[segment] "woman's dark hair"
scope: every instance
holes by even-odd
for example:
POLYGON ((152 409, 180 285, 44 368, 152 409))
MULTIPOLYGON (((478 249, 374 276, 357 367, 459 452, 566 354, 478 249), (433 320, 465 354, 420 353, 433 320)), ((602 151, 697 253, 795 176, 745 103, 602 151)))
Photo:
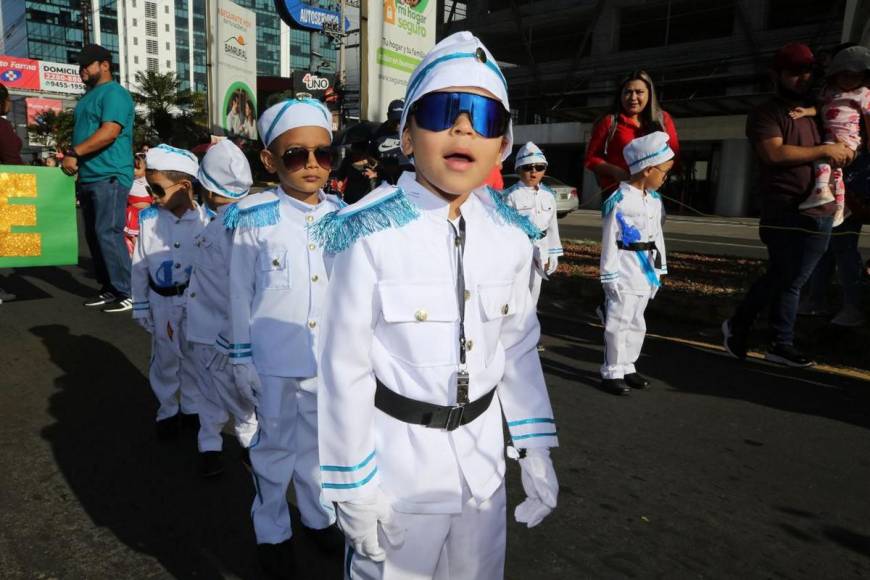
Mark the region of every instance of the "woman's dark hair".
POLYGON ((8 100, 9 96, 9 94, 7 89, 4 84, 0 84, 0 104, 1 104, 8 100))
POLYGON ((636 70, 631 72, 625 77, 621 81, 618 85, 610 114, 619 115, 622 111, 622 94, 625 87, 629 82, 640 80, 646 85, 649 95, 648 101, 646 107, 641 111, 640 116, 641 124, 646 131, 663 131, 663 109, 660 107, 656 93, 654 84, 649 74, 643 70, 636 70))

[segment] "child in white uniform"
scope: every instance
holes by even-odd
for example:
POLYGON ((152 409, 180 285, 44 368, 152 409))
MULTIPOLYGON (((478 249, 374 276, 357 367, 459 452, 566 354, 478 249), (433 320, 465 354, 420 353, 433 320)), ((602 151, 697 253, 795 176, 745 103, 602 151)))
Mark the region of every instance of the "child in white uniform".
POLYGON ((530 283, 533 304, 537 305, 540 295, 542 280, 555 272, 558 266, 558 258, 564 254, 562 247, 558 229, 555 194, 542 181, 547 169, 547 161, 542 151, 533 142, 527 142, 516 154, 515 167, 520 179, 517 183, 504 191, 507 203, 529 219, 543 234, 535 243, 535 252, 530 283))
POLYGON ((261 115, 258 127, 265 147, 260 156, 265 168, 279 177, 280 187, 251 195, 234 206, 226 222, 235 228, 230 269, 231 325, 229 355, 238 388, 246 398, 256 397, 259 430, 250 447, 250 456, 257 493, 251 510, 261 564, 267 572, 280 577, 292 568, 291 521, 285 494, 292 479, 302 522, 312 537, 340 542, 340 536, 333 526, 335 515, 331 504, 321 501, 317 446, 317 395, 319 379, 318 356, 320 328, 327 288, 327 275, 322 251, 312 237, 308 227, 324 215, 344 205, 337 197, 325 195, 322 190, 332 166, 331 115, 321 102, 310 99, 291 99, 272 106, 261 115))
POLYGON ((504 414, 520 465, 527 499, 515 509, 516 520, 534 527, 556 506, 558 485, 548 450, 559 442, 536 346, 540 331, 528 286, 536 227, 505 203, 501 193, 479 184, 511 151, 511 127, 506 82, 492 56, 470 32, 460 32, 440 41, 416 68, 409 81, 400 128, 403 153, 414 160, 416 173, 403 173, 396 186, 384 184, 359 201, 317 223, 316 231, 334 257, 326 311, 318 411, 321 470, 325 497, 337 503, 339 523, 347 539, 346 579, 408 579, 443 578, 496 580, 504 576, 506 526, 504 414))
POLYGON ((600 277, 606 295, 605 316, 605 358, 601 371, 603 389, 616 395, 628 395, 632 389, 649 389, 649 381, 636 371, 635 364, 639 356, 646 332, 644 311, 649 300, 655 296, 660 286, 660 276, 667 273, 662 225, 664 215, 660 196, 656 190, 661 187, 673 165, 674 154, 668 144, 668 135, 663 132, 656 132, 634 139, 626 146, 623 153, 631 173, 630 179, 621 183, 617 189, 605 202, 602 208, 603 226, 600 266, 600 277))
POLYGON ((221 428, 233 416, 236 437, 243 449, 247 449, 257 429, 254 402, 239 396, 228 360, 228 344, 225 337, 229 335, 229 266, 233 233, 225 226, 224 221, 234 204, 247 196, 253 180, 248 162, 241 150, 229 140, 224 140, 211 147, 205 155, 199 167, 198 180, 204 189, 207 202, 216 213, 210 218, 211 222, 196 238, 190 283, 187 293, 187 333, 198 375, 198 385, 202 395, 198 444, 200 455, 200 475, 207 477, 218 475, 224 470, 221 455, 223 444, 221 428))
POLYGON ((195 238, 206 226, 209 216, 206 208, 198 205, 193 198, 199 162, 191 152, 164 145, 150 148, 146 156, 148 191, 157 203, 139 212, 139 234, 132 261, 132 282, 133 318, 152 335, 152 354, 149 369, 150 384, 159 403, 157 415, 157 435, 165 440, 177 436, 181 414, 192 418, 198 413, 200 394, 196 384, 195 368, 189 352, 184 317, 184 293, 188 286, 195 238))

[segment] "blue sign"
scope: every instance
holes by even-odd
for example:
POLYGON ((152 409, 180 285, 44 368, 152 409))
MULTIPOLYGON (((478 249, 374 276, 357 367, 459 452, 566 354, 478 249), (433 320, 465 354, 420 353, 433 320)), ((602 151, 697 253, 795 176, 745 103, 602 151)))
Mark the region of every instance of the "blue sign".
MULTIPOLYGON (((285 23, 292 28, 301 28, 311 30, 323 30, 324 24, 334 29, 338 28, 341 16, 339 12, 325 9, 306 3, 302 0, 275 0, 275 6, 280 16, 285 23)), ((345 16, 344 32, 350 29, 350 20, 345 16)))

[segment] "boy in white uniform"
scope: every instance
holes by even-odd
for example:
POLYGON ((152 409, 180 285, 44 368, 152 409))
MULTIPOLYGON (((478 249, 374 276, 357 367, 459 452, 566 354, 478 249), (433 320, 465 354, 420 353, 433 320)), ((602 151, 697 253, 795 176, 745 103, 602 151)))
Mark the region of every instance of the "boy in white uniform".
POLYGON ((533 142, 527 142, 516 154, 515 167, 520 179, 517 183, 504 191, 507 203, 529 219, 542 233, 542 237, 534 242, 535 252, 530 283, 533 304, 537 305, 541 289, 542 280, 555 272, 558 266, 558 257, 564 255, 558 229, 555 194, 542 181, 547 169, 547 161, 542 151, 533 142))
POLYGON ((204 477, 219 475, 223 470, 221 454, 223 443, 221 429, 232 414, 237 439, 246 452, 257 429, 254 402, 241 397, 235 385, 231 367, 228 363, 228 344, 225 337, 229 335, 229 265, 233 233, 223 223, 235 203, 246 197, 253 182, 249 164, 242 151, 229 140, 223 140, 210 148, 202 160, 197 177, 204 189, 207 202, 216 213, 210 218, 210 222, 194 241, 193 268, 187 293, 187 333, 198 375, 198 384, 202 397, 199 414, 200 420, 198 447, 200 454, 200 475, 204 477))
POLYGON ((505 513, 503 411, 520 460, 527 499, 516 510, 516 520, 535 526, 555 507, 558 487, 548 448, 557 445, 556 429, 537 350, 539 326, 528 288, 533 248, 529 239, 540 231, 505 203, 500 193, 481 185, 490 172, 512 149, 506 82, 490 53, 468 32, 457 33, 439 42, 410 77, 400 129, 403 153, 414 159, 416 173, 404 172, 396 186, 382 185, 360 201, 320 221, 315 230, 334 257, 326 311, 318 411, 321 469, 325 497, 337 503, 339 523, 347 539, 346 577, 398 579, 453 578, 491 580, 504 577, 505 513))
POLYGON ((612 394, 628 395, 631 389, 648 389, 650 385, 648 380, 636 371, 635 364, 639 356, 646 332, 644 311, 649 300, 654 298, 660 286, 660 276, 667 273, 662 225, 664 216, 661 199, 656 190, 661 187, 673 165, 674 154, 668 144, 668 135, 662 131, 634 139, 625 148, 623 154, 631 172, 630 180, 621 182, 618 188, 602 206, 603 226, 600 266, 600 277, 606 297, 605 314, 605 360, 601 368, 602 388, 612 394))
POLYGON ((184 293, 188 285, 194 248, 193 240, 203 230, 209 219, 207 209, 197 204, 193 198, 199 161, 191 152, 161 144, 149 150, 146 156, 147 191, 157 203, 139 212, 139 234, 132 261, 131 285, 133 305, 132 317, 152 335, 152 354, 149 370, 150 385, 160 405, 157 414, 157 436, 162 439, 177 437, 181 415, 193 419, 199 410, 200 394, 196 384, 195 367, 189 353, 184 317, 184 293))
POLYGON ((291 99, 272 106, 260 116, 258 128, 265 147, 260 156, 266 170, 279 176, 280 187, 252 195, 235 205, 227 223, 235 228, 230 269, 231 327, 229 355, 238 388, 246 398, 256 397, 259 428, 249 451, 257 494, 251 510, 261 564, 272 576, 285 577, 292 573, 291 522, 285 493, 292 478, 303 525, 322 546, 332 540, 340 549, 340 535, 333 526, 335 515, 331 504, 321 501, 317 446, 317 408, 319 335, 328 282, 321 249, 311 236, 308 227, 324 215, 344 205, 336 197, 324 195, 322 189, 332 167, 331 114, 320 102, 311 99, 291 99))

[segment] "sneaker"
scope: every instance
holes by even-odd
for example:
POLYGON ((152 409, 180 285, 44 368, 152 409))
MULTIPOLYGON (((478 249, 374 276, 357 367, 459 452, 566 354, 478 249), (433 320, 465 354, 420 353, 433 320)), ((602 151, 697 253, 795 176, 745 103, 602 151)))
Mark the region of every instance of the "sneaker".
POLYGON ((109 292, 102 292, 96 296, 85 301, 83 305, 87 307, 91 307, 102 306, 116 299, 113 293, 109 292))
POLYGON ((721 328, 723 335, 723 346, 730 355, 740 360, 744 360, 747 355, 747 341, 744 333, 734 331, 730 319, 727 319, 722 323, 721 328))
POLYGON ((295 572, 295 556, 291 540, 287 540, 277 544, 263 543, 257 545, 257 555, 260 566, 267 577, 278 580, 291 580, 296 577, 295 572))
POLYGON ((829 186, 816 187, 814 192, 807 197, 804 201, 799 204, 798 208, 802 211, 830 204, 835 202, 835 198, 829 186))
POLYGON ((1 288, 0 289, 0 305, 4 302, 8 302, 16 299, 16 295, 15 295, 11 293, 7 292, 1 288))
POLYGON ((860 309, 853 306, 844 306, 833 318, 830 322, 834 325, 845 327, 856 327, 863 326, 865 322, 865 317, 863 313, 860 309))
POLYGON ((812 366, 816 363, 801 353, 792 345, 774 345, 766 352, 765 357, 766 360, 787 366, 797 368, 803 368, 812 366))
POLYGON ((303 525, 306 534, 312 541, 321 553, 328 556, 341 557, 345 547, 345 539, 343 534, 338 528, 336 524, 334 524, 322 529, 314 529, 303 525))
POLYGON ((130 311, 132 310, 132 302, 131 298, 116 298, 107 304, 102 310, 103 312, 112 313, 116 313, 130 311))
POLYGON ((221 451, 206 451, 199 454, 199 475, 203 478, 211 478, 221 475, 224 471, 223 459, 221 451))
POLYGON ((171 417, 157 421, 155 425, 155 429, 158 440, 165 441, 173 440, 177 439, 180 433, 180 418, 179 413, 171 417))
POLYGON ((844 222, 845 218, 845 209, 843 205, 837 204, 832 223, 832 227, 835 228, 839 226, 844 222))

